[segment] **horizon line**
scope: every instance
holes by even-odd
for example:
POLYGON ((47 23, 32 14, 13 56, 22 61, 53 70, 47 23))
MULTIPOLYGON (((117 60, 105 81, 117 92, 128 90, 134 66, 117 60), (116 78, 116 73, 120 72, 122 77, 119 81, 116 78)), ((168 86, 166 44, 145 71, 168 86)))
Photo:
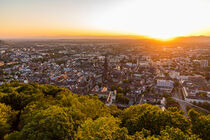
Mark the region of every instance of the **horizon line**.
POLYGON ((140 35, 71 35, 67 36, 25 36, 15 37, 17 36, 11 37, 1 37, 0 35, 0 40, 51 40, 62 39, 66 40, 71 39, 102 39, 106 40, 107 39, 114 39, 118 40, 119 39, 145 39, 154 40, 165 41, 169 41, 174 40, 178 38, 182 38, 199 37, 210 37, 209 35, 197 35, 183 36, 179 36, 171 38, 165 39, 154 38, 152 37, 140 35))

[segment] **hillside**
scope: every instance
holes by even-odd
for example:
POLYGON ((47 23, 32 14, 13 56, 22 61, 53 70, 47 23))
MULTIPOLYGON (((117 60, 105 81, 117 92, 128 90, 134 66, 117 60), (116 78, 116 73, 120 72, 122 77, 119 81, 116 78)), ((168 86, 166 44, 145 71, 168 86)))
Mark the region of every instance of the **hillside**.
POLYGON ((116 140, 125 139, 159 139, 164 140, 173 139, 182 140, 197 139, 201 138, 206 140, 210 138, 210 115, 204 116, 193 110, 189 110, 189 118, 185 117, 182 112, 176 108, 171 108, 163 112, 159 107, 147 104, 132 106, 122 111, 115 106, 106 107, 96 96, 81 96, 73 93, 66 89, 50 85, 29 84, 25 84, 13 82, 14 83, 6 84, 0 86, 0 139, 13 140, 24 140, 28 139, 33 140, 49 140, 54 139, 58 140, 69 139, 78 139, 83 140, 98 139, 112 139, 116 140))
POLYGON ((209 43, 210 41, 210 37, 208 36, 190 36, 188 37, 180 37, 174 38, 176 39, 172 42, 176 42, 189 43, 209 43))

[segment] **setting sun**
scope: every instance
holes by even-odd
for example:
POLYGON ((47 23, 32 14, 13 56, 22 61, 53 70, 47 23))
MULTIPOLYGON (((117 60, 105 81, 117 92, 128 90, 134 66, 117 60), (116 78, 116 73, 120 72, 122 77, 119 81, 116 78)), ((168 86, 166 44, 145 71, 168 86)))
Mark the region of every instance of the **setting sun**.
POLYGON ((8 37, 49 36, 80 36, 103 35, 107 36, 112 35, 136 35, 159 39, 166 40, 179 36, 202 35, 209 35, 210 27, 210 18, 208 18, 210 11, 210 2, 207 0, 131 0, 110 0, 106 1, 100 0, 101 1, 91 0, 86 1, 80 0, 76 1, 72 0, 68 1, 64 0, 61 5, 57 0, 50 1, 48 0, 44 2, 40 0, 35 1, 17 0, 12 1, 0 1, 0 37, 8 37))
POLYGON ((210 18, 207 18, 208 13, 210 13, 210 2, 203 0, 144 0, 136 0, 132 1, 125 1, 115 7, 109 9, 109 11, 105 11, 96 17, 97 17, 94 21, 93 25, 99 29, 103 29, 118 32, 139 35, 143 35, 155 38, 162 39, 168 39, 179 36, 192 35, 192 33, 208 27, 210 24, 210 18))

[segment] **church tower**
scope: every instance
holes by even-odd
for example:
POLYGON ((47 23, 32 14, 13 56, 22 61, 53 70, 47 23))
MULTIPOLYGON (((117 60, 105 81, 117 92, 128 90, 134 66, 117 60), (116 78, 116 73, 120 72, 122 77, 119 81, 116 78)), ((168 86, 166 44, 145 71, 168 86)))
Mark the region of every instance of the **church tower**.
POLYGON ((108 60, 107 56, 105 56, 104 65, 103 77, 102 78, 103 82, 107 82, 108 78, 109 70, 108 60))

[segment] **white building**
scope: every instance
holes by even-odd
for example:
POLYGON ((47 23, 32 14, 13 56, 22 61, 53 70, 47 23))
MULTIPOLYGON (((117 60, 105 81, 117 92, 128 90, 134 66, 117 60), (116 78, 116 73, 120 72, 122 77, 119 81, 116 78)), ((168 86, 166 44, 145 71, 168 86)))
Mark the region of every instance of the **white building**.
POLYGON ((194 95, 196 94, 192 95, 194 94, 188 92, 187 88, 183 87, 182 90, 184 98, 185 101, 193 103, 192 102, 200 103, 198 102, 204 103, 205 102, 210 103, 210 99, 209 101, 210 98, 208 96, 206 97, 198 97, 194 95))
POLYGON ((174 86, 174 82, 170 80, 157 80, 157 86, 162 87, 166 87, 173 88, 174 86))
POLYGON ((205 67, 203 68, 208 67, 208 60, 200 60, 200 63, 201 67, 205 67))
POLYGON ((163 92, 171 93, 171 92, 174 87, 174 82, 170 80, 157 80, 157 85, 156 85, 159 90, 163 92))

